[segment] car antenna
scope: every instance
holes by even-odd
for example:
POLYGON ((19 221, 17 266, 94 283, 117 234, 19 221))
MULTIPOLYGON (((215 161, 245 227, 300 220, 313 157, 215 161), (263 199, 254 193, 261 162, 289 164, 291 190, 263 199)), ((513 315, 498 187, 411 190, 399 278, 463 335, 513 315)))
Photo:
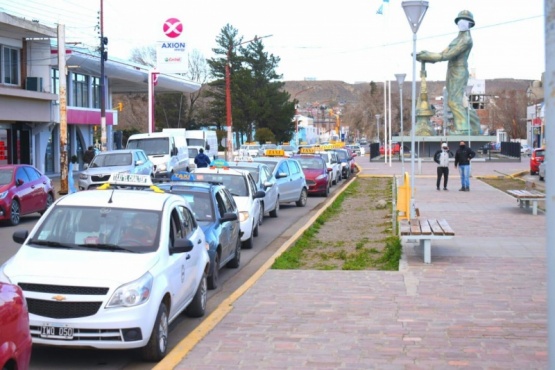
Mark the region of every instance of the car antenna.
POLYGON ((109 200, 108 201, 108 203, 112 203, 113 202, 112 199, 115 189, 113 187, 112 191, 112 195, 111 193, 109 200))

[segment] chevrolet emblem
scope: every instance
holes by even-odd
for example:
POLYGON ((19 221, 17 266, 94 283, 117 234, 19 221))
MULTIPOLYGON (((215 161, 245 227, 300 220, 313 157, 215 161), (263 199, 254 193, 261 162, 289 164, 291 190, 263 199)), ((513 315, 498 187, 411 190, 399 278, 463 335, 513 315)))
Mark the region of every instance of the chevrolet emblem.
POLYGON ((55 295, 57 296, 53 296, 52 299, 56 301, 62 301, 66 300, 66 297, 61 295, 55 295))

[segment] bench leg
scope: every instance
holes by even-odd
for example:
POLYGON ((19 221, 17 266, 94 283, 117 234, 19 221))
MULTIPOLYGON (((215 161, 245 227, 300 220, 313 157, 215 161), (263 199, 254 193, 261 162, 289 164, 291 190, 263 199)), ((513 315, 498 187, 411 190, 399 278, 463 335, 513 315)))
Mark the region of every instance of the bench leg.
POLYGON ((533 215, 537 215, 538 202, 537 200, 533 200, 532 202, 533 208, 532 206, 532 211, 533 215))
POLYGON ((430 262, 431 264, 431 239, 421 239, 420 242, 420 246, 424 253, 424 262, 429 264, 430 262))

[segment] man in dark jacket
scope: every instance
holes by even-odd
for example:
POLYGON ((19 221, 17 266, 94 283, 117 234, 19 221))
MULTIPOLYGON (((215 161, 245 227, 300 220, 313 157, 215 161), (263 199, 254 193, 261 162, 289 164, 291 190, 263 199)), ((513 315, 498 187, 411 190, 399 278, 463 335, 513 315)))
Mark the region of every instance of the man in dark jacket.
POLYGON ((475 157, 475 153, 470 147, 466 147, 465 141, 461 141, 459 149, 458 149, 455 154, 454 166, 456 169, 459 165, 459 170, 461 181, 461 187, 460 191, 469 191, 470 164, 471 159, 475 157))
POLYGON ((89 146, 87 150, 85 152, 83 158, 83 162, 87 164, 90 164, 95 155, 95 151, 93 146, 89 146))
POLYGON ((199 151, 199 152, 195 158, 194 162, 198 168, 208 167, 208 164, 209 166, 211 162, 209 157, 208 156, 204 154, 204 150, 201 148, 199 151))

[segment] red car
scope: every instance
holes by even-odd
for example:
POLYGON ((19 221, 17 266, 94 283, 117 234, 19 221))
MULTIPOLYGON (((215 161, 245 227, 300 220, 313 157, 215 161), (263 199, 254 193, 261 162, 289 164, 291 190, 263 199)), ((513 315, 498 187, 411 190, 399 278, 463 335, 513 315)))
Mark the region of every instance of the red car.
POLYGON ((332 184, 332 177, 330 173, 332 168, 328 169, 326 161, 318 154, 298 154, 291 157, 292 159, 296 159, 300 164, 304 173, 308 187, 308 194, 318 194, 327 197, 330 192, 330 188, 332 184))
POLYGON ((22 292, 19 286, 0 282, 0 369, 7 369, 28 370, 30 361, 32 348, 32 341, 30 333, 28 308, 22 292))
POLYGON ((543 148, 535 148, 534 150, 533 148, 530 158, 530 174, 533 175, 538 173, 539 169, 539 165, 544 161, 545 149, 543 148))
POLYGON ((8 221, 11 225, 15 225, 19 224, 21 216, 38 212, 42 214, 55 201, 54 190, 51 179, 32 166, 24 164, 10 165, 0 166, 0 221, 8 221))

